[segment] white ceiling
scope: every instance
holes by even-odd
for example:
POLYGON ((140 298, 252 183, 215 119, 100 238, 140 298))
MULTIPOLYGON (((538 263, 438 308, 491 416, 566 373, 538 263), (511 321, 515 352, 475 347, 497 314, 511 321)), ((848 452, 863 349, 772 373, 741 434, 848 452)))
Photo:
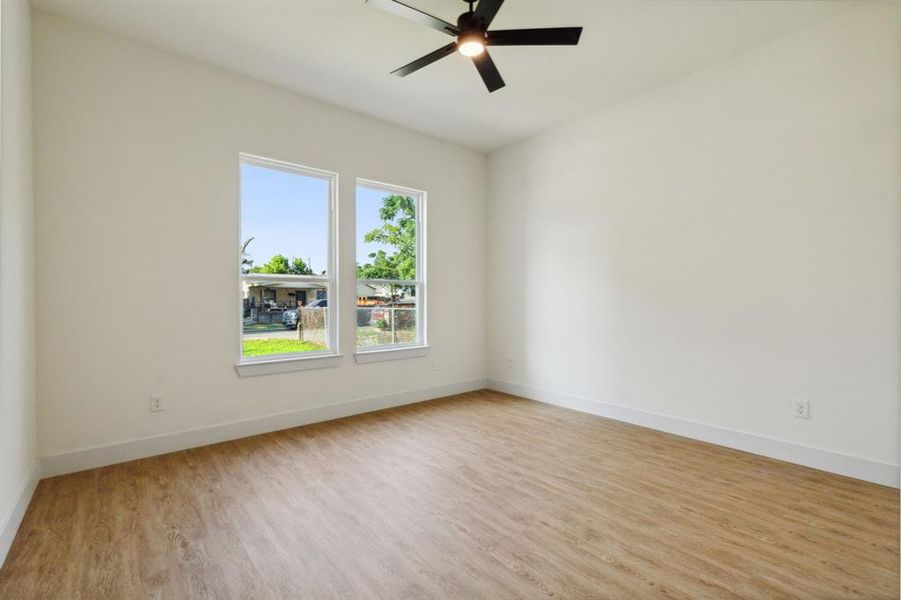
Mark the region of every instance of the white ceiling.
MULTIPOLYGON (((491 27, 497 29, 581 25, 585 29, 577 47, 500 47, 490 50, 508 86, 488 95, 473 65, 456 53, 402 80, 388 72, 452 41, 449 37, 366 5, 363 0, 230 1, 186 0, 32 0, 34 7, 210 63, 479 150, 489 150, 531 135, 551 125, 601 107, 788 34, 854 6, 854 2, 747 0, 636 1, 632 0, 507 0, 491 27)), ((467 5, 460 0, 404 0, 410 4, 453 23, 467 5)))

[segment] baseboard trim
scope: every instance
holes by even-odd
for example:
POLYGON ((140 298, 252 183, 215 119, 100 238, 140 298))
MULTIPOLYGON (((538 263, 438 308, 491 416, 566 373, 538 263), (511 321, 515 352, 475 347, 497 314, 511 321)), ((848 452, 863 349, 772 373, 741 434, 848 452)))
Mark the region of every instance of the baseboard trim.
POLYGON ((637 425, 772 458, 899 489, 899 466, 759 435, 665 415, 640 410, 588 398, 492 379, 488 379, 488 388, 546 403, 637 425))
POLYGON ((43 476, 50 477, 221 442, 350 416, 486 388, 486 379, 475 379, 432 387, 315 406, 288 412, 132 440, 69 452, 45 456, 41 459, 43 476))
POLYGON ((38 483, 40 479, 40 461, 35 460, 26 479, 22 484, 16 497, 16 501, 14 505, 0 523, 0 567, 3 566, 12 544, 38 483))

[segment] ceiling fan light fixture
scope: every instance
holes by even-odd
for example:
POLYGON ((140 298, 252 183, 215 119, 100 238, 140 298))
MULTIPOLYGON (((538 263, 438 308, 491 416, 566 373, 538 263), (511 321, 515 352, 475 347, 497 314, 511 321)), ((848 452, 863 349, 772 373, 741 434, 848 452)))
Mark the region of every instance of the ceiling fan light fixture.
POLYGON ((474 57, 483 53, 485 49, 485 40, 483 35, 475 34, 462 35, 458 40, 457 49, 460 54, 469 57, 474 57))

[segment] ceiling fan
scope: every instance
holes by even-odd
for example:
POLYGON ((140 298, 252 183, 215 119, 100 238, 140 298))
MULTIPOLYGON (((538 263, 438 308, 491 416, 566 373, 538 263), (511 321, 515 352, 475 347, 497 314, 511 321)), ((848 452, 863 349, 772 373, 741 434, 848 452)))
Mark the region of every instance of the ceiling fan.
POLYGON ((474 0, 463 0, 469 4, 469 10, 459 16, 455 25, 421 11, 396 0, 366 0, 369 4, 414 22, 431 28, 456 38, 456 41, 430 53, 392 72, 395 76, 404 77, 456 51, 472 60, 490 93, 506 85, 488 52, 486 46, 577 45, 582 31, 581 27, 545 28, 487 31, 504 0, 478 0, 477 6, 473 9, 474 0))

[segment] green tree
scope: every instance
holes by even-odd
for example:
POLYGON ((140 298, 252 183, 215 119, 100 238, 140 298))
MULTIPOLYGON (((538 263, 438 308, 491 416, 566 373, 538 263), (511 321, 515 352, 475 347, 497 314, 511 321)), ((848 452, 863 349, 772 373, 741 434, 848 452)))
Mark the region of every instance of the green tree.
POLYGON ((313 270, 300 258, 293 258, 290 265, 289 272, 296 275, 313 275, 313 270))
POLYGON ((309 275, 314 274, 312 270, 301 258, 294 258, 290 260, 285 256, 281 254, 274 255, 265 265, 252 268, 250 272, 266 274, 280 274, 309 275))
POLYGON ((411 280, 416 278, 416 201, 409 196, 392 195, 384 198, 380 212, 380 217, 383 222, 382 226, 365 234, 364 241, 381 243, 395 248, 394 252, 390 254, 382 250, 368 254, 372 262, 357 266, 358 277, 362 279, 394 279, 411 280))

